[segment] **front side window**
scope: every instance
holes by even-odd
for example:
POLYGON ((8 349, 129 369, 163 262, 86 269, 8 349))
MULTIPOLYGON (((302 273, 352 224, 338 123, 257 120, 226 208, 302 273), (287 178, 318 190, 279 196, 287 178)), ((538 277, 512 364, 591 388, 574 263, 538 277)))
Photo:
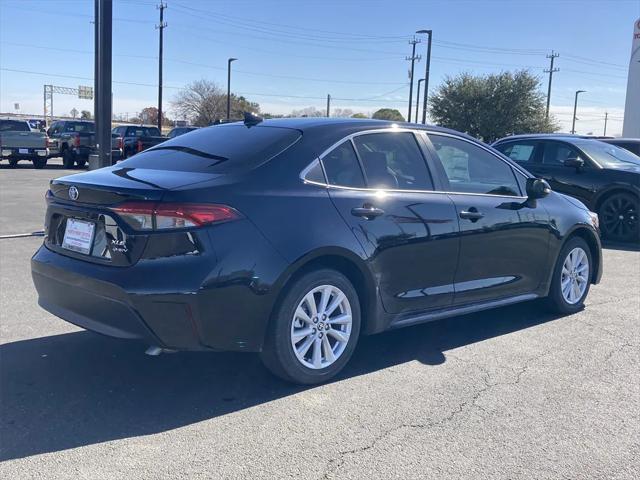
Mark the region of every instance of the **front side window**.
POLYGON ((556 142, 545 142, 543 158, 543 164, 559 166, 564 166, 565 161, 570 158, 578 158, 579 156, 578 151, 567 144, 556 142))
POLYGON ((474 144, 457 138, 432 134, 428 135, 434 147, 437 158, 441 164, 449 184, 449 190, 453 192, 516 196, 520 196, 521 192, 512 168, 504 161, 489 152, 474 144))
POLYGON ((425 161, 413 133, 409 132, 397 132, 393 133, 376 133, 360 135, 354 138, 354 143, 360 156, 365 173, 368 187, 373 188, 384 188, 406 190, 433 190, 433 185, 425 161))
POLYGON ((350 141, 345 141, 322 158, 323 164, 327 178, 328 183, 331 185, 360 188, 365 186, 364 178, 358 162, 356 154, 350 141))
POLYGON ((519 142, 517 143, 512 143, 497 145, 495 148, 514 161, 522 163, 533 162, 536 145, 534 142, 519 142))

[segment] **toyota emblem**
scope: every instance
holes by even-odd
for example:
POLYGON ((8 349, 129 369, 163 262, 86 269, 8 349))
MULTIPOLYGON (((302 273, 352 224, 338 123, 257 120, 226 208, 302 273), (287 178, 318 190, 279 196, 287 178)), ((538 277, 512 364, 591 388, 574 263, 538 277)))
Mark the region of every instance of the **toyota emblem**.
POLYGON ((78 199, 79 195, 78 189, 74 186, 71 186, 68 191, 68 195, 70 199, 75 201, 76 200, 78 199))

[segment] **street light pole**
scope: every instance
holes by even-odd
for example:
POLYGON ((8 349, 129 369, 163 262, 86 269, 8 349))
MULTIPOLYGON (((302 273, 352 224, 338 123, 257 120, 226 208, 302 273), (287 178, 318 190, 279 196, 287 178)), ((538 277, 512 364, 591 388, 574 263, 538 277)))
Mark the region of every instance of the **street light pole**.
POLYGON ((414 37, 413 39, 408 42, 412 45, 412 53, 411 57, 406 57, 406 60, 411 60, 410 77, 410 86, 408 108, 408 116, 407 121, 411 123, 412 111, 413 107, 412 103, 413 87, 414 72, 415 60, 421 58, 416 56, 415 52, 416 50, 416 44, 421 41, 414 37))
POLYGON ((426 124, 427 105, 428 97, 429 82, 430 70, 431 48, 432 44, 432 30, 420 30, 415 33, 422 34, 427 34, 428 36, 427 54, 425 76, 425 87, 424 92, 423 105, 422 124, 426 124))
POLYGON ((227 94, 227 99, 226 120, 229 121, 230 119, 231 97, 230 98, 231 92, 230 86, 231 78, 231 64, 232 62, 238 60, 235 58, 229 58, 228 61, 228 71, 227 94))
POLYGON ((578 95, 581 93, 583 93, 587 92, 583 90, 579 90, 575 92, 575 98, 574 105, 573 118, 571 134, 575 134, 575 125, 576 119, 577 107, 578 95))
POLYGON ((418 80, 417 85, 416 106, 416 110, 415 117, 417 123, 418 121, 419 115, 420 95, 421 83, 425 81, 425 79, 423 78, 418 80))

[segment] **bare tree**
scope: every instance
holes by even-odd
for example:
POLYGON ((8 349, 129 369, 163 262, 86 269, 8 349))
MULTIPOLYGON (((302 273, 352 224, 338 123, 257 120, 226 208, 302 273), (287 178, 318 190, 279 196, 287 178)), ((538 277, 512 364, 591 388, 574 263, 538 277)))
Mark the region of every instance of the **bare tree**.
MULTIPOLYGON (((226 117, 226 94, 216 83, 206 79, 202 79, 191 83, 177 94, 171 103, 179 118, 188 118, 194 125, 207 126, 226 117)), ((247 100, 243 97, 231 94, 231 118, 240 119, 244 111, 259 112, 260 108, 258 104, 247 100)))
POLYGON ((293 110, 290 115, 292 117, 322 117, 326 115, 326 112, 318 110, 315 106, 311 106, 298 110, 293 110))
POLYGON ((350 117, 354 114, 353 110, 350 109, 334 108, 332 112, 332 116, 335 117, 350 117))

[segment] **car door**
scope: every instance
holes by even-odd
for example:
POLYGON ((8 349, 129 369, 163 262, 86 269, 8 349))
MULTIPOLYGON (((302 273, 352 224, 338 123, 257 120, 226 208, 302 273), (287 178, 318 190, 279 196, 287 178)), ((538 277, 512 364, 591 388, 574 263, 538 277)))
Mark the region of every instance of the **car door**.
POLYGON ((522 173, 518 172, 505 160, 480 144, 464 138, 445 134, 429 133, 428 136, 443 179, 456 208, 460 230, 460 254, 455 279, 454 305, 461 305, 523 295, 534 292, 542 280, 543 268, 546 263, 549 238, 549 216, 539 202, 528 202, 523 191, 526 179, 522 173))
POLYGON ((384 308, 387 312, 395 314, 441 308, 451 305, 453 298, 453 284, 458 252, 458 225, 455 208, 448 195, 434 190, 421 142, 412 131, 399 130, 392 132, 367 132, 350 137, 321 157, 332 201, 362 246, 371 269, 375 276, 384 308))
POLYGON ((587 156, 583 154, 574 146, 566 142, 555 140, 546 140, 541 142, 542 149, 541 156, 541 162, 535 164, 535 167, 530 170, 534 175, 547 180, 553 190, 569 195, 580 200, 590 206, 597 190, 598 178, 598 169, 587 156), (582 167, 564 165, 567 159, 578 159, 584 162, 582 167))

